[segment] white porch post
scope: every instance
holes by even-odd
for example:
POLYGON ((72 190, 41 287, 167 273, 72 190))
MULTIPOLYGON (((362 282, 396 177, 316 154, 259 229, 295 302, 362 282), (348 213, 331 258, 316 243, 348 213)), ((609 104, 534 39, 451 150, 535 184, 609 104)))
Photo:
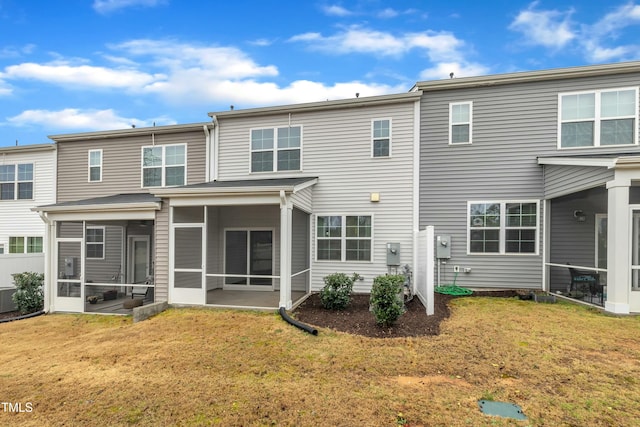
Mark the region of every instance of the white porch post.
POLYGON ((283 307, 290 310, 292 306, 291 289, 291 245, 292 223, 292 211, 293 207, 291 202, 287 197, 284 191, 280 190, 280 195, 280 283, 280 300, 279 307, 283 307))
POLYGON ((629 187, 632 180, 619 175, 623 175, 617 170, 615 180, 607 182, 608 198, 608 222, 607 251, 607 295, 605 305, 605 310, 613 313, 628 314, 630 310, 629 298, 630 288, 630 236, 629 187))

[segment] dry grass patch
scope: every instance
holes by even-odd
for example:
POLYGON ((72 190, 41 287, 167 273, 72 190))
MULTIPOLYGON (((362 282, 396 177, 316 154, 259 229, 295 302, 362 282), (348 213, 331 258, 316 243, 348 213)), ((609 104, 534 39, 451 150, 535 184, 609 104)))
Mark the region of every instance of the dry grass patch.
POLYGON ((129 317, 54 314, 0 325, 0 367, 0 402, 32 402, 32 413, 0 412, 0 425, 341 425, 394 426, 403 418, 412 426, 553 425, 632 426, 640 419, 640 379, 640 319, 636 317, 614 317, 566 303, 547 305, 502 298, 463 298, 452 301, 452 316, 442 324, 439 337, 372 339, 321 329, 319 336, 308 335, 282 321, 278 314, 196 309, 173 309, 144 322, 133 324, 129 317), (520 404, 530 421, 524 422, 486 416, 478 411, 477 400, 483 398, 520 404))

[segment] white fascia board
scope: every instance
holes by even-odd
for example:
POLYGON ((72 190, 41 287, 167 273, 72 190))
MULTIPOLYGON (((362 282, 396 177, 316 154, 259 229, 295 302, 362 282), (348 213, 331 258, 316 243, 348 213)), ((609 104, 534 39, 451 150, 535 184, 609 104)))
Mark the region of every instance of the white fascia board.
POLYGON ((582 158, 560 157, 551 157, 549 158, 538 158, 537 160, 539 165, 548 165, 571 166, 585 166, 600 167, 613 168, 616 164, 618 158, 582 158))
POLYGON ((192 206, 229 206, 252 205, 279 205, 280 201, 279 193, 263 194, 252 194, 242 193, 244 194, 208 195, 196 195, 189 197, 169 198, 169 204, 171 207, 192 206))
POLYGON ((282 189, 289 194, 297 190, 294 186, 257 186, 253 187, 227 187, 209 188, 205 187, 177 189, 159 189, 154 191, 155 196, 164 198, 169 197, 173 198, 201 196, 211 196, 215 197, 217 194, 228 196, 233 195, 238 196, 251 195, 268 194, 272 193, 277 195, 282 189))
POLYGON ((616 159, 615 168, 618 169, 639 168, 640 166, 640 156, 629 156, 625 157, 621 157, 616 159))
POLYGON ((36 212, 59 213, 77 213, 100 212, 109 213, 134 212, 149 211, 154 215, 156 214, 152 212, 161 209, 161 202, 152 202, 148 203, 138 203, 134 204, 130 203, 112 204, 76 205, 61 206, 37 207, 31 208, 31 210, 36 212))
POLYGON ((46 215, 48 219, 54 221, 95 221, 140 220, 155 220, 155 210, 132 210, 130 211, 95 211, 83 212, 79 211, 75 212, 50 212, 46 215))

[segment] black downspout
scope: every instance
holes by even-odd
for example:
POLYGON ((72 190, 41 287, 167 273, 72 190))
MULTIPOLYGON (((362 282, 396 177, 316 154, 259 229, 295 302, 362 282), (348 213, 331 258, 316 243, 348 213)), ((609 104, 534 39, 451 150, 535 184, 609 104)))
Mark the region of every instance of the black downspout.
POLYGON ((295 320, 288 315, 284 307, 280 307, 279 312, 281 316, 284 320, 290 324, 299 328, 313 335, 317 335, 318 333, 317 329, 305 324, 295 320))
POLYGON ((10 318, 0 319, 0 323, 5 323, 17 320, 20 320, 38 316, 46 313, 43 309, 40 311, 10 318))

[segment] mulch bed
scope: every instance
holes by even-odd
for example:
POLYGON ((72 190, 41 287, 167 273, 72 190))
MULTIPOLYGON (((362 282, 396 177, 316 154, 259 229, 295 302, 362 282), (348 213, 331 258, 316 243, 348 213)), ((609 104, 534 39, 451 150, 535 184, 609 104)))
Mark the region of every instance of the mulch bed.
POLYGON ((425 308, 419 299, 415 297, 405 305, 407 310, 391 327, 382 327, 377 324, 373 313, 369 311, 369 295, 357 294, 352 295, 352 301, 345 310, 327 310, 322 305, 318 293, 312 295, 299 306, 295 310, 293 314, 297 320, 318 327, 328 328, 338 331, 364 336, 377 338, 394 337, 408 337, 438 335, 440 322, 449 317, 450 313, 448 302, 454 297, 435 293, 434 304, 434 315, 427 316, 425 308))
MULTIPOLYGON (((382 327, 377 324, 373 313, 369 311, 369 294, 354 294, 349 306, 343 310, 328 310, 323 307, 318 293, 314 293, 293 312, 295 318, 301 322, 318 327, 327 328, 356 335, 378 338, 413 337, 439 335, 441 321, 449 317, 450 311, 448 302, 456 296, 434 293, 434 315, 428 316, 425 308, 419 299, 415 297, 405 305, 407 310, 391 327, 382 327)), ((514 297, 519 296, 523 292, 514 290, 475 291, 471 296, 514 297)))

